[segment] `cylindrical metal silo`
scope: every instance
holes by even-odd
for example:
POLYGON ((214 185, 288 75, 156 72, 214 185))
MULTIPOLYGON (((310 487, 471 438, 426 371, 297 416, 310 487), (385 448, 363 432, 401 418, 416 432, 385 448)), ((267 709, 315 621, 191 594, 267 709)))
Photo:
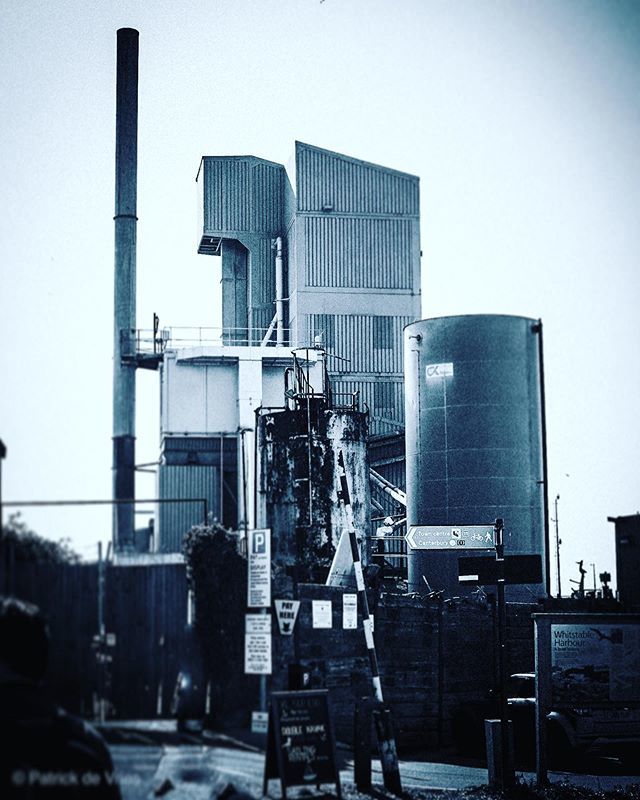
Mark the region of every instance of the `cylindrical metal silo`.
MULTIPOLYGON (((294 567, 298 579, 304 581, 324 580, 332 561, 341 533, 346 527, 344 509, 337 496, 338 484, 337 461, 339 451, 343 453, 356 530, 367 532, 370 509, 369 471, 366 445, 368 426, 366 412, 328 407, 323 400, 311 400, 308 406, 303 400, 297 408, 261 412, 258 422, 258 430, 261 470, 260 483, 262 518, 259 524, 272 530, 272 560, 281 566, 294 567)), ((361 560, 367 564, 367 540, 362 539, 361 560)))
MULTIPOLYGON (((505 554, 541 554, 545 570, 546 542, 544 499, 543 423, 540 321, 520 317, 500 315, 469 315, 420 320, 404 328, 407 494, 407 525, 488 525, 501 516, 505 523, 505 554)), ((488 555, 479 551, 409 550, 408 575, 411 590, 424 590, 426 579, 433 590, 444 589, 446 596, 467 594, 475 588, 458 583, 458 556, 488 555)), ((543 583, 507 587, 507 597, 513 600, 532 600, 545 594, 543 583)))

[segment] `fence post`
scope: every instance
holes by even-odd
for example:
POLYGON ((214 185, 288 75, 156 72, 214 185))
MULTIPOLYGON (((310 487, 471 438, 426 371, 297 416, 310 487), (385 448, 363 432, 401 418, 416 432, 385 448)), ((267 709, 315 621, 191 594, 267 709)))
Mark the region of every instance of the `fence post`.
POLYGON ((368 792, 372 789, 371 772, 371 761, 372 739, 371 733, 372 719, 372 703, 370 698, 364 697, 355 705, 354 726, 354 781, 358 790, 362 792, 368 792))

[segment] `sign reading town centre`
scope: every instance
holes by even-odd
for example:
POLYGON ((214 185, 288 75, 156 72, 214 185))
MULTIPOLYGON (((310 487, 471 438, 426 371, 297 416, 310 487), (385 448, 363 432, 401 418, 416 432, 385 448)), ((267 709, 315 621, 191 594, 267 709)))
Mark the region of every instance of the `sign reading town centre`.
POLYGON ((420 550, 441 549, 489 549, 494 547, 494 525, 482 525, 480 526, 410 526, 405 536, 408 546, 412 549, 420 550))

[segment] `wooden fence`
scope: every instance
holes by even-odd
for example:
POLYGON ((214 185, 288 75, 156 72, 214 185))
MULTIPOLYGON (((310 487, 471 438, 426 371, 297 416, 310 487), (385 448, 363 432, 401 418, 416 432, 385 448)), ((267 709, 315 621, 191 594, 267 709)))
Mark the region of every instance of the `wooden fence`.
POLYGON ((111 660, 100 662, 94 638, 99 634, 99 572, 97 564, 63 565, 16 562, 13 566, 9 588, 12 595, 38 605, 48 620, 51 637, 50 656, 46 684, 53 698, 70 711, 89 717, 95 714, 97 697, 106 696, 111 714, 121 719, 138 719, 169 715, 172 695, 178 671, 188 665, 182 663, 188 650, 186 629, 187 615, 187 590, 184 564, 167 564, 136 566, 105 565, 103 604, 108 646, 102 649, 111 660))

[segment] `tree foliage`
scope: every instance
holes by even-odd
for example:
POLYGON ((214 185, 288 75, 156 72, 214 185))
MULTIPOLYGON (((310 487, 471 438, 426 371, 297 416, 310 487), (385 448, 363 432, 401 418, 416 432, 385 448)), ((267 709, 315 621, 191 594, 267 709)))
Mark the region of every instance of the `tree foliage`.
POLYGON ((62 538, 56 541, 46 539, 31 530, 18 512, 10 515, 7 522, 3 527, 3 538, 6 545, 12 548, 14 557, 16 561, 36 563, 77 564, 81 561, 80 555, 74 551, 68 538, 62 538))
POLYGON ((184 536, 183 551, 186 559, 188 584, 195 597, 194 625, 200 643, 204 667, 211 684, 214 715, 224 711, 228 720, 234 711, 243 716, 254 701, 252 687, 244 674, 244 619, 247 597, 247 559, 239 552, 237 535, 228 531, 218 523, 206 526, 195 526, 184 536))

